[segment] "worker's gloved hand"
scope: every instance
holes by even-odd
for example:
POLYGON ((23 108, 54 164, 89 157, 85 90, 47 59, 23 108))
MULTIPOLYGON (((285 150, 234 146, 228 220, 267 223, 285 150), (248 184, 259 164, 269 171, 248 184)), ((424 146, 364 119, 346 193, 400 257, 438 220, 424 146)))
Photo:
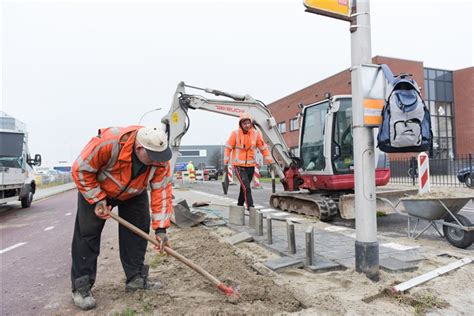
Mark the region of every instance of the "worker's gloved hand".
POLYGON ((112 207, 113 206, 107 205, 107 204, 106 200, 102 200, 95 204, 95 212, 96 216, 100 218, 105 220, 109 218, 110 218, 110 214, 112 207))
POLYGON ((156 247, 155 248, 161 252, 159 253, 164 253, 164 247, 167 247, 172 248, 166 232, 166 229, 164 228, 158 228, 155 233, 156 240, 158 241, 159 245, 156 247))

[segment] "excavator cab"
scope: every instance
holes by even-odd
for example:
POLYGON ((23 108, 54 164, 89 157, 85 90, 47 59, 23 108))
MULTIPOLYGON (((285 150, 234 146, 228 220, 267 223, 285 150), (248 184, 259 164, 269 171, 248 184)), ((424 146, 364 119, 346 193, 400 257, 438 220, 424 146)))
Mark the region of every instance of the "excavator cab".
MULTIPOLYGON (((352 101, 351 96, 336 96, 303 108, 300 141, 300 156, 303 162, 303 168, 301 175, 304 180, 303 188, 311 191, 324 190, 352 190, 354 186, 354 161, 352 127, 352 101)), ((385 185, 389 178, 389 171, 378 163, 379 157, 384 154, 377 150, 375 157, 379 169, 376 173, 377 185, 385 185)))

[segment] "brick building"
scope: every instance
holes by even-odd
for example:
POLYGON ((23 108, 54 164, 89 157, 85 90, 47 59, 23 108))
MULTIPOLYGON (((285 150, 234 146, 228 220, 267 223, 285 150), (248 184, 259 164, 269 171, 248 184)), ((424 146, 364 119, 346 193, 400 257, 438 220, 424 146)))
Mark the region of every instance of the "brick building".
MULTIPOLYGON (((470 126, 474 121, 474 67, 467 68, 453 71, 424 67, 423 62, 377 56, 372 59, 373 64, 387 64, 392 70, 394 74, 403 73, 411 73, 422 89, 422 95, 430 109, 434 137, 432 157, 446 158, 461 154, 474 153, 474 128, 470 126)), ((287 96, 268 105, 277 122, 287 144, 294 153, 298 154, 299 124, 296 116, 301 110, 300 105, 306 105, 313 104, 324 99, 327 92, 332 95, 351 94, 351 77, 349 69, 343 71, 296 92, 287 96)))

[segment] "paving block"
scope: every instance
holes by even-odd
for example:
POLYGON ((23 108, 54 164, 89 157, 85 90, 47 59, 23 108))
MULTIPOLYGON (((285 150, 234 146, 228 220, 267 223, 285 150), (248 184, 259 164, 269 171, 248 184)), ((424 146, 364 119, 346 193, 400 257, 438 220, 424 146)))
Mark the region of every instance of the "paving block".
POLYGON ((334 261, 349 269, 355 269, 355 258, 353 257, 351 258, 339 259, 335 259, 334 261))
POLYGON ((299 259, 295 259, 290 257, 282 257, 280 258, 272 259, 267 261, 263 263, 266 267, 274 271, 280 271, 284 269, 291 268, 299 268, 304 266, 303 260, 299 259))
POLYGON ((224 226, 228 224, 223 220, 207 220, 202 223, 207 227, 209 227, 224 226))
POLYGON ((385 259, 380 259, 380 263, 379 264, 382 269, 388 272, 396 273, 401 272, 413 271, 417 269, 416 265, 399 260, 392 258, 387 258, 385 259))
POLYGON ((237 225, 241 225, 241 226, 245 225, 244 207, 242 206, 230 206, 229 211, 229 222, 232 224, 237 225))
POLYGON ((276 213, 271 213, 271 217, 276 219, 277 218, 285 218, 291 216, 287 213, 283 212, 274 212, 276 213))
POLYGON ((256 222, 256 214, 257 210, 255 208, 251 207, 249 210, 249 227, 254 228, 255 228, 256 222))
POLYGON ((265 214, 270 213, 272 213, 279 212, 275 209, 265 208, 267 209, 261 209, 260 212, 265 214))
POLYGON ((421 261, 425 259, 426 258, 422 256, 415 253, 407 252, 403 252, 399 253, 389 254, 389 257, 402 261, 410 263, 416 263, 421 261))
POLYGON ((330 271, 338 270, 342 270, 346 269, 346 267, 335 262, 327 259, 321 256, 315 256, 314 260, 313 265, 307 266, 304 268, 307 270, 314 273, 320 273, 330 271))
POLYGON ((243 242, 249 242, 253 241, 253 237, 249 234, 245 232, 244 232, 233 235, 225 238, 225 241, 233 245, 236 245, 243 242))

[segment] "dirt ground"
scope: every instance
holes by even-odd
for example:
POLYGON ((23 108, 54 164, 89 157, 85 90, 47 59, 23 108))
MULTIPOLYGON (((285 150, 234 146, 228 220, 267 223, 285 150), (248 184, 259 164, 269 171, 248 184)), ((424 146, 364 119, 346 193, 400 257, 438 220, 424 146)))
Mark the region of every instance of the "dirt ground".
MULTIPOLYGON (((201 226, 184 230, 172 228, 170 234, 174 249, 201 266, 222 281, 240 289, 240 299, 230 298, 222 294, 208 281, 172 257, 158 254, 150 245, 147 254, 147 261, 150 265, 150 279, 162 281, 164 290, 125 292, 124 275, 120 264, 116 237, 104 241, 99 259, 98 276, 93 292, 98 304, 96 309, 86 312, 80 312, 69 304, 67 308, 57 310, 56 315, 191 315, 239 315, 243 314, 328 315, 421 315, 425 313, 467 315, 471 313, 474 305, 474 264, 469 265, 417 287, 405 294, 396 296, 384 293, 386 288, 442 266, 464 257, 472 257, 472 252, 449 248, 446 256, 434 256, 423 261, 417 271, 399 274, 381 273, 381 280, 375 284, 362 275, 352 270, 338 271, 314 274, 301 269, 292 269, 277 274, 263 266, 261 262, 277 256, 254 243, 246 243, 235 246, 225 243, 222 238, 235 233, 225 227, 210 229, 201 226)), ((427 247, 437 248, 436 242, 427 241, 427 247)), ((400 241, 409 244, 411 240, 400 241)))

